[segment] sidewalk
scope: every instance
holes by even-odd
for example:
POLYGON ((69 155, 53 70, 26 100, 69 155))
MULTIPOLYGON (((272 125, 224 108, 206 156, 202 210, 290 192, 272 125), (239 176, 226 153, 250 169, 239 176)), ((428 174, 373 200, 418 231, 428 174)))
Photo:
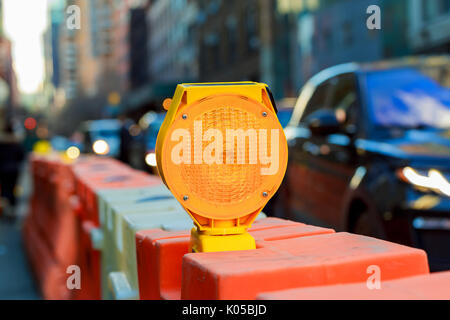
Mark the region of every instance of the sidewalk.
POLYGON ((17 213, 19 217, 14 223, 0 216, 0 300, 23 299, 40 299, 40 296, 35 285, 33 277, 25 254, 21 236, 21 224, 23 219, 27 212, 28 197, 31 191, 30 179, 28 169, 28 167, 25 167, 19 183, 22 190, 22 195, 20 198, 17 213))

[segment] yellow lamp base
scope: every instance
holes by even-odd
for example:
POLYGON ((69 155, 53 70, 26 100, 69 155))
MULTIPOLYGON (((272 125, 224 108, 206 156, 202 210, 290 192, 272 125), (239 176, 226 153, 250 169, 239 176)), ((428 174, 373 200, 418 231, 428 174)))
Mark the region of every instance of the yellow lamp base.
POLYGON ((206 234, 197 230, 197 228, 193 228, 191 231, 191 237, 190 242, 191 252, 213 252, 228 251, 249 250, 256 249, 255 239, 247 232, 241 234, 231 235, 212 235, 206 234))

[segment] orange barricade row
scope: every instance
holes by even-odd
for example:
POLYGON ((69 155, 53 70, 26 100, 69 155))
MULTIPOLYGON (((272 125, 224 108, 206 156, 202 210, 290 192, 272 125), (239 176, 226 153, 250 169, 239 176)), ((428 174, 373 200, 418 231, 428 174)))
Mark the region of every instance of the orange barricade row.
POLYGON ((258 249, 248 251, 187 254, 183 258, 181 299, 255 299, 258 294, 264 292, 298 287, 321 286, 342 283, 362 282, 368 279, 367 268, 372 265, 379 266, 385 280, 429 273, 427 258, 424 251, 368 237, 344 233, 336 233, 313 236, 292 238, 280 240, 257 240, 258 249))
POLYGON ((86 220, 84 221, 79 221, 79 244, 80 242, 79 248, 78 263, 82 271, 83 269, 83 275, 81 278, 81 290, 77 291, 75 298, 79 300, 97 300, 101 299, 100 268, 100 251, 93 247, 91 241, 91 233, 98 228, 92 221, 86 220))
MULTIPOLYGON (((190 231, 169 232, 158 229, 138 232, 136 236, 136 244, 137 252, 140 295, 140 299, 181 299, 182 260, 184 255, 189 253, 190 231)), ((273 218, 268 218, 256 221, 250 230, 250 234, 258 241, 272 241, 281 238, 299 237, 333 233, 335 230, 316 227, 281 219, 273 218)))
MULTIPOLYGON (((122 242, 122 228, 118 225, 109 233, 106 241, 103 235, 105 216, 112 216, 109 208, 118 208, 127 215, 142 215, 143 219, 134 219, 136 224, 143 220, 147 225, 133 225, 128 237, 136 241, 136 263, 126 263, 131 279, 137 279, 139 288, 133 285, 134 293, 138 290, 140 299, 330 299, 449 299, 450 273, 429 274, 427 257, 424 251, 376 239, 276 218, 265 218, 255 221, 249 232, 256 242, 256 250, 197 253, 191 252, 190 243, 191 230, 179 230, 173 214, 163 221, 165 216, 155 208, 154 217, 147 215, 146 207, 135 204, 136 209, 130 209, 126 201, 124 207, 131 212, 121 209, 120 199, 115 199, 116 190, 124 190, 123 199, 139 198, 138 190, 145 196, 148 188, 162 184, 159 178, 135 170, 113 159, 89 156, 83 156, 73 163, 66 162, 56 155, 42 156, 33 155, 30 160, 34 191, 30 201, 30 213, 22 226, 26 250, 33 270, 45 299, 105 299, 103 279, 109 279, 104 270, 119 275, 124 262, 114 260, 119 254, 107 250, 133 250, 133 254, 120 253, 120 257, 134 257, 134 246, 128 245, 122 249, 114 244, 122 242), (81 290, 67 289, 67 268, 71 265, 78 265, 81 270, 81 290), (368 290, 367 283, 371 268, 378 268, 381 276, 381 290, 368 290), (156 216, 162 229, 149 229, 156 216)), ((186 229, 184 222, 179 225, 186 229)))
POLYGON ((93 247, 91 238, 94 231, 99 230, 100 220, 98 201, 97 195, 100 190, 111 189, 121 189, 155 185, 160 183, 160 179, 132 169, 125 165, 115 160, 107 158, 93 158, 82 162, 78 162, 73 165, 73 170, 76 182, 76 194, 80 200, 78 230, 80 246, 78 259, 81 270, 85 270, 86 275, 82 280, 82 289, 77 292, 76 299, 101 299, 101 253, 98 248, 93 247))
POLYGON ((31 211, 24 222, 23 231, 24 242, 27 253, 44 298, 49 299, 72 299, 73 291, 69 290, 66 285, 67 275, 66 271, 68 267, 77 263, 78 248, 77 243, 78 238, 76 224, 76 218, 69 203, 74 193, 74 179, 69 164, 62 162, 59 157, 52 157, 46 158, 35 156, 31 157, 31 166, 34 188, 34 192, 31 199, 31 211))

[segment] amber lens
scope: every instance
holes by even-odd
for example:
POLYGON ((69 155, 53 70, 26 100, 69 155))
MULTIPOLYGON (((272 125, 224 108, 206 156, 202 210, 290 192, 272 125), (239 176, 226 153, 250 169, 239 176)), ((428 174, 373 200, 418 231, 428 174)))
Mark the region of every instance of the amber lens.
MULTIPOLYGON (((181 168, 181 175, 184 182, 188 187, 190 193, 206 201, 223 204, 238 203, 246 200, 261 186, 262 180, 259 164, 250 164, 250 154, 257 154, 257 145, 250 144, 250 138, 246 137, 245 143, 244 164, 238 164, 238 158, 239 150, 238 139, 234 139, 233 158, 231 162, 227 157, 227 151, 225 140, 222 157, 224 164, 205 164, 207 163, 183 165, 181 168)), ((248 132, 248 129, 253 129, 256 134, 262 125, 260 119, 253 114, 249 112, 231 107, 222 107, 217 109, 204 113, 196 119, 201 121, 203 130, 205 132, 210 129, 216 129, 220 131, 225 139, 227 129, 242 130, 248 132)), ((203 146, 202 150, 212 142, 206 141, 202 141, 203 146)))
POLYGON ((183 108, 178 114, 167 133, 163 149, 162 164, 166 183, 177 198, 187 209, 194 213, 208 218, 223 219, 241 217, 261 209, 276 190, 280 184, 286 168, 287 158, 286 140, 281 126, 274 113, 263 104, 239 95, 216 95, 203 99, 183 108), (266 150, 270 155, 272 151, 271 129, 279 132, 278 149, 274 150, 277 155, 277 171, 271 175, 262 174, 263 169, 271 166, 260 159, 261 129, 266 132, 266 150), (180 142, 171 138, 173 133, 181 129, 189 132, 191 143, 190 147, 183 150, 191 161, 176 164, 171 159, 172 152, 180 142), (220 147, 210 149, 212 157, 215 161, 205 161, 206 151, 216 139, 215 135, 205 139, 208 131, 215 131, 221 138, 220 147), (195 161, 199 149, 202 157, 201 161, 195 161), (200 140, 195 133, 200 125, 200 140), (221 154, 218 161, 216 152, 221 154), (230 131, 235 133, 229 137, 230 131))

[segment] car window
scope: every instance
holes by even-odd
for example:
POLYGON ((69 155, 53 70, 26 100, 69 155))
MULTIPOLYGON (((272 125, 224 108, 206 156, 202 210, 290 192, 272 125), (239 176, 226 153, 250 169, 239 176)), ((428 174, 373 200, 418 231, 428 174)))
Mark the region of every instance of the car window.
POLYGON ((329 106, 332 109, 336 111, 336 116, 340 122, 344 125, 357 125, 358 108, 359 104, 358 102, 358 98, 356 82, 356 78, 354 74, 348 73, 333 78, 333 86, 329 106))
POLYGON ((292 115, 292 109, 283 110, 285 109, 281 110, 278 110, 277 116, 279 121, 283 128, 286 127, 289 122, 292 115))
POLYGON ((331 85, 331 81, 327 80, 318 86, 311 97, 306 106, 301 118, 301 122, 304 122, 307 117, 311 114, 320 109, 329 107, 328 101, 330 90, 331 85))
POLYGON ((394 69, 370 72, 366 76, 368 104, 372 120, 376 126, 388 128, 407 129, 415 128, 419 129, 424 128, 446 129, 450 128, 450 90, 446 74, 450 74, 445 68, 441 68, 441 72, 440 77, 432 76, 430 70, 406 67, 394 69))

